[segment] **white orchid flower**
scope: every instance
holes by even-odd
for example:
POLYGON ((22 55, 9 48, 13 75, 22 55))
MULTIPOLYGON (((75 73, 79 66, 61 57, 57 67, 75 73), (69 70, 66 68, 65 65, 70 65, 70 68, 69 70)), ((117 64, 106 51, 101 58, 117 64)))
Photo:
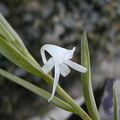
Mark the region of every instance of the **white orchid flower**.
POLYGON ((51 98, 47 101, 50 101, 53 97, 55 93, 57 85, 58 85, 58 81, 60 76, 60 74, 65 77, 70 73, 70 68, 67 66, 69 66, 78 71, 81 72, 85 73, 87 70, 86 68, 74 62, 73 62, 70 60, 73 56, 74 52, 76 48, 74 46, 72 50, 68 50, 64 48, 59 47, 59 46, 49 44, 45 44, 47 45, 42 46, 40 50, 43 62, 44 62, 44 67, 43 65, 42 69, 46 74, 51 71, 54 66, 55 68, 54 82, 53 85, 52 95, 51 98), (45 54, 45 50, 46 51, 51 55, 51 58, 47 61, 45 54))

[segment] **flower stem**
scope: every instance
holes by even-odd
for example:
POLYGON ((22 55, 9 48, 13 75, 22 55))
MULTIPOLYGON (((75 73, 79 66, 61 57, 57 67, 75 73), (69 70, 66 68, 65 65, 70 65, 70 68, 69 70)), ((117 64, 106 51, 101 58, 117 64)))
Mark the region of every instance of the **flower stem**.
POLYGON ((74 109, 79 116, 84 120, 92 120, 84 110, 71 98, 59 85, 58 88, 57 93, 70 105, 73 109, 74 107, 74 109))
MULTIPOLYGON (((58 85, 56 90, 57 94, 65 100, 75 111, 74 113, 75 113, 80 116, 83 120, 92 120, 84 110, 70 97, 62 88, 58 85)), ((53 83, 53 81, 52 83, 53 79, 51 76, 47 75, 46 75, 44 76, 43 77, 47 83, 48 79, 49 81, 48 83, 51 87, 53 83)))

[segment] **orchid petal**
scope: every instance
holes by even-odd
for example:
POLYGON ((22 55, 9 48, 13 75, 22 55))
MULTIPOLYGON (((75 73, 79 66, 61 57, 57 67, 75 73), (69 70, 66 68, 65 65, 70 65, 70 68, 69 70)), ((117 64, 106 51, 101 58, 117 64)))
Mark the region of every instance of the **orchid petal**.
POLYGON ((67 61, 63 61, 72 68, 76 70, 77 71, 85 73, 87 70, 86 68, 76 63, 71 61, 72 60, 65 60, 67 61))
POLYGON ((51 71, 54 65, 53 57, 51 57, 42 68, 42 69, 44 72, 44 73, 48 74, 47 73, 51 71))
POLYGON ((54 96, 56 90, 56 86, 57 87, 60 75, 60 70, 58 65, 55 65, 55 75, 53 87, 52 94, 51 98, 48 100, 49 103, 54 96))
POLYGON ((40 51, 42 58, 44 65, 47 61, 45 54, 45 50, 44 47, 41 47, 40 51))
POLYGON ((62 76, 66 77, 70 72, 70 71, 69 67, 65 64, 64 63, 59 65, 60 69, 60 72, 62 76))
POLYGON ((41 50, 42 52, 46 50, 51 56, 64 55, 62 54, 66 52, 66 51, 70 51, 66 49, 55 45, 47 44, 43 46, 42 46, 41 50), (57 55, 56 54, 57 52, 57 55))

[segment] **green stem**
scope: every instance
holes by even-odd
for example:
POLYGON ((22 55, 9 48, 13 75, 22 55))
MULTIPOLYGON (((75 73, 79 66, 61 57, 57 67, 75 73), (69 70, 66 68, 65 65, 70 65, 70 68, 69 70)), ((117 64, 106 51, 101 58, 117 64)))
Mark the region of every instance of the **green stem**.
MULTIPOLYGON (((77 114, 84 120, 91 120, 91 119, 85 111, 71 98, 58 84, 56 91, 60 97, 61 97, 74 109, 76 114, 77 114)), ((51 86, 52 86, 53 82, 53 78, 50 76, 46 74, 45 73, 45 77, 44 75, 43 77, 47 83, 51 86)))
POLYGON ((91 120, 91 119, 85 111, 72 99, 59 85, 58 88, 57 93, 70 105, 73 109, 74 107, 74 109, 80 117, 84 120, 91 120))

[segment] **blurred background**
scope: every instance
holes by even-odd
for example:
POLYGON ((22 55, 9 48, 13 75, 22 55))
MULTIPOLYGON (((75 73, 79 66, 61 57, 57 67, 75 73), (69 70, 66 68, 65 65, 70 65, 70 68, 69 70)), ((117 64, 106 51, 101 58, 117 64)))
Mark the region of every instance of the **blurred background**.
MULTIPOLYGON (((106 77, 111 77, 120 78, 120 34, 120 0, 99 0, 101 1, 93 0, 0 0, 0 11, 15 30, 19 34, 29 51, 42 67, 43 63, 39 51, 42 45, 48 43, 57 45, 71 50, 74 46, 77 47, 74 57, 73 61, 80 63, 80 50, 81 46, 80 42, 82 37, 83 32, 86 31, 88 37, 89 47, 91 59, 92 77, 93 88, 97 88, 98 85, 105 80, 106 77)), ((42 98, 34 94, 20 86, 0 76, 0 120, 26 120, 34 117, 35 116, 46 116, 49 111, 55 107, 47 102, 42 98)), ((40 78, 29 73, 19 68, 5 58, 0 54, 0 67, 34 84, 51 92, 51 88, 40 78)), ((66 78, 61 77, 59 83, 62 87, 65 90, 75 99, 82 95, 80 80, 80 73, 73 70, 66 78)))

